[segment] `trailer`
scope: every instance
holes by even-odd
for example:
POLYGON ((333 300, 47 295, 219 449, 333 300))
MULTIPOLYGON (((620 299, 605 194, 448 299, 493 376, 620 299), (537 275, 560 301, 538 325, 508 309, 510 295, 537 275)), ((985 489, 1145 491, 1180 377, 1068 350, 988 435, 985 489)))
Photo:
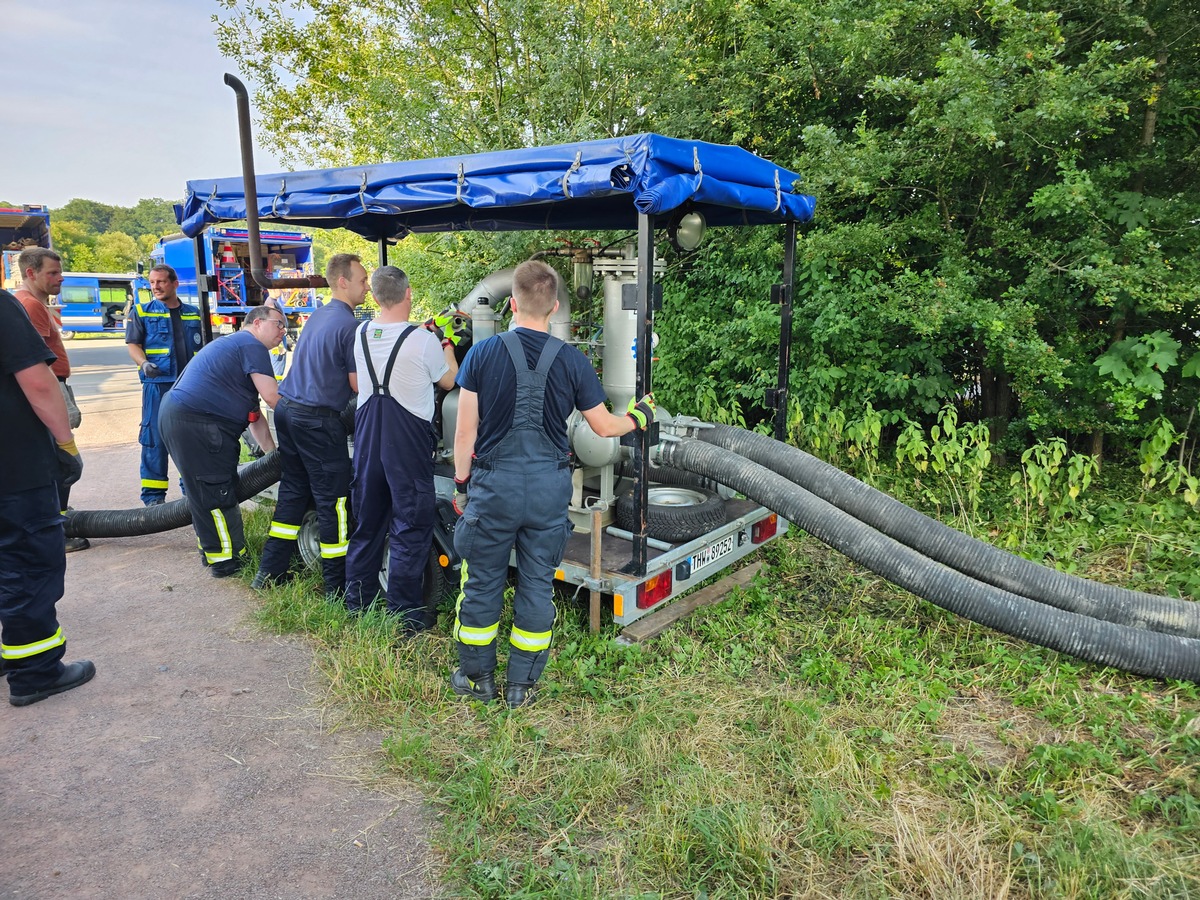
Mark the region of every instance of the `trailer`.
MULTIPOLYGON (((210 324, 214 334, 227 334, 238 330, 248 309, 262 304, 266 290, 249 275, 256 264, 278 279, 307 279, 315 273, 311 234, 292 231, 267 231, 261 233, 257 261, 253 257, 247 228, 223 227, 206 228, 195 240, 179 234, 162 237, 150 254, 154 262, 173 266, 179 278, 178 296, 185 302, 200 305, 202 292, 207 299, 210 324)), ((291 286, 275 290, 287 307, 290 331, 299 328, 316 307, 316 291, 310 287, 291 286)))
MULTIPOLYGON (((346 228, 378 243, 380 264, 386 264, 389 245, 416 232, 537 230, 580 237, 564 246, 548 237, 546 254, 570 257, 576 298, 603 296, 603 339, 574 333, 565 290, 550 332, 585 349, 602 369, 602 383, 615 409, 652 390, 653 322, 661 301, 659 243, 691 248, 706 226, 777 225, 783 236, 782 278, 766 299, 781 307, 779 382, 765 400, 776 409, 776 432, 785 427, 793 270, 797 225, 811 219, 815 200, 794 190, 800 176, 739 148, 645 134, 580 143, 358 167, 255 176, 250 151, 248 101, 241 83, 228 74, 225 81, 238 93, 244 177, 188 182, 184 203, 176 211, 183 233, 194 235, 224 221, 247 220, 252 236, 260 221, 346 228), (588 232, 631 230, 628 245, 601 250, 588 232)), ((666 413, 650 429, 618 439, 598 437, 578 415, 567 425, 573 451, 572 536, 556 576, 567 591, 586 590, 606 603, 616 624, 629 624, 787 532, 788 521, 771 510, 716 484, 685 483, 651 465, 651 447, 672 438, 674 417, 666 413)), ((427 599, 433 604, 447 586, 457 586, 460 563, 453 548, 452 457, 457 390, 438 399, 443 441, 436 458, 439 522, 427 572, 427 599)), ((457 307, 472 323, 474 341, 503 329, 509 282, 501 271, 483 280, 457 307)), ((259 272, 264 288, 274 283, 259 272)))

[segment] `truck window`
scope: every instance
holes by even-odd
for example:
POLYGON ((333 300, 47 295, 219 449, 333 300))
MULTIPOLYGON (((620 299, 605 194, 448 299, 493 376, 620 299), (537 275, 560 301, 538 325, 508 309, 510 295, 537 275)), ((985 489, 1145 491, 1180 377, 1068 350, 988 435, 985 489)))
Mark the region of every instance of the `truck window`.
POLYGON ((58 301, 60 305, 80 303, 91 303, 93 299, 92 294, 92 289, 85 286, 63 286, 60 291, 58 301))

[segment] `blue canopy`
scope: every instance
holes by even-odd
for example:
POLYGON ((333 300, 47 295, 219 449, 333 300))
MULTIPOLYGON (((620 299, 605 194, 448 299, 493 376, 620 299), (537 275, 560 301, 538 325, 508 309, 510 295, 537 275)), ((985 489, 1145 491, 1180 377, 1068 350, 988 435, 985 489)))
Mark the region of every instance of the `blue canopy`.
MULTIPOLYGON (((800 176, 738 147, 643 134, 595 141, 403 162, 256 176, 257 209, 261 220, 325 228, 344 227, 372 240, 403 237, 410 232, 531 230, 619 230, 636 228, 638 212, 663 216, 687 204, 704 215, 710 227, 810 221, 815 199, 793 191, 800 176)), ((183 231, 193 237, 210 225, 247 218, 241 177, 188 181, 185 202, 174 209, 183 231)))

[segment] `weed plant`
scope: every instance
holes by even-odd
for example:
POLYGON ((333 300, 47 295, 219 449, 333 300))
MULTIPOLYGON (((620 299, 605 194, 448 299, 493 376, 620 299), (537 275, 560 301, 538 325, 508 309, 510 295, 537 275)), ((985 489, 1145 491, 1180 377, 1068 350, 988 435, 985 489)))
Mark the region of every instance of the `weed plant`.
MULTIPOLYGON (((315 577, 267 592, 259 616, 271 629, 308 635, 334 697, 385 733, 386 777, 417 785, 442 813, 438 835, 449 897, 498 898, 1173 898, 1200 897, 1200 689, 1192 683, 1154 681, 1087 664, 966 622, 887 583, 797 530, 761 551, 767 564, 751 584, 642 645, 618 646, 611 621, 596 636, 588 632, 586 610, 563 600, 539 704, 515 711, 456 700, 446 682, 455 661, 447 609, 435 631, 405 641, 382 614, 354 620, 321 599, 315 577)), ((1085 472, 1051 448, 1009 473, 978 465, 981 434, 924 436, 928 461, 940 457, 940 474, 881 461, 872 429, 841 420, 836 426, 859 442, 842 464, 867 465, 878 484, 909 503, 972 529, 994 543, 1081 575, 1161 593, 1195 594, 1200 583, 1196 516, 1183 496, 1154 496, 1140 471, 1085 472)), ((266 515, 250 516, 247 531, 261 542, 266 515)))

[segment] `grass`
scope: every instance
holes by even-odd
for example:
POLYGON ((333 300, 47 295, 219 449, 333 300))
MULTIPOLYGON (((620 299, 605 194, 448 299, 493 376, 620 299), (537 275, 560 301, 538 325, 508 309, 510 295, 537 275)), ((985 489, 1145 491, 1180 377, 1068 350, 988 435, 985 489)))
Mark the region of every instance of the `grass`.
MULTIPOLYGON (((554 648, 538 705, 513 712, 455 700, 446 682, 454 660, 447 610, 437 631, 404 642, 382 615, 353 621, 322 600, 314 577, 268 593, 257 613, 269 628, 308 635, 333 698, 387 733, 383 777, 417 785, 442 814, 435 841, 444 855, 448 895, 479 898, 992 898, 1200 898, 1200 694, 1194 683, 1157 682, 1080 662, 973 625, 887 584, 801 533, 766 548, 767 565, 750 585, 642 646, 618 647, 611 628, 589 635, 585 608, 560 605, 554 648)), ((1161 547, 1127 514, 1127 533, 1116 533, 1117 515, 1063 533, 1038 535, 1032 551, 1069 547, 1074 570, 1163 591, 1175 570, 1161 558, 1174 546, 1196 547, 1196 523, 1174 519, 1161 547)), ((267 517, 256 512, 246 530, 261 542, 267 517)))

